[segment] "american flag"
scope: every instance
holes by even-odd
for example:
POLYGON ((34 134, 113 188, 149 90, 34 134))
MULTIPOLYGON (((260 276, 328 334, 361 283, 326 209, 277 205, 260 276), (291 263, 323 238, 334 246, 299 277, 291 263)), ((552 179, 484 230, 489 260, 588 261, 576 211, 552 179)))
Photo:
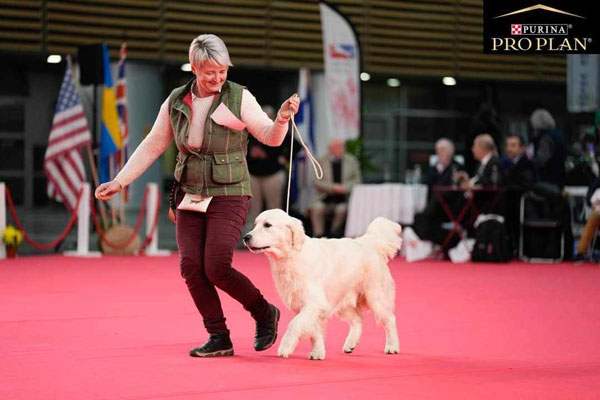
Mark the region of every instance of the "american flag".
POLYGON ((49 197, 65 204, 68 210, 72 212, 76 206, 78 193, 82 184, 86 179, 86 175, 80 148, 91 143, 91 135, 80 99, 74 83, 71 71, 71 61, 68 57, 66 69, 62 83, 44 160, 43 169, 48 179, 47 192, 49 197))
MULTIPOLYGON (((129 143, 128 117, 128 113, 126 91, 126 78, 125 73, 127 49, 125 43, 122 43, 120 51, 120 58, 118 64, 118 72, 116 90, 116 99, 119 121, 122 143, 122 150, 117 154, 115 171, 118 171, 127 161, 129 155, 129 151, 128 147, 129 143)), ((126 203, 128 200, 128 188, 125 188, 122 193, 123 199, 126 203)))

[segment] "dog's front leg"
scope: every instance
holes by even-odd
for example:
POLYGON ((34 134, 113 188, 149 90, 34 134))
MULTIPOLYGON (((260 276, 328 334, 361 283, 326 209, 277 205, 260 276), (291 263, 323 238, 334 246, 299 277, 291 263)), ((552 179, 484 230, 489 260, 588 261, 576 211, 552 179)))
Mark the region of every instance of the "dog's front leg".
POLYGON ((315 330, 315 324, 317 324, 318 316, 319 314, 317 310, 309 308, 303 308, 290 322, 278 348, 278 355, 282 357, 287 358, 293 353, 301 337, 308 334, 312 334, 315 330))
POLYGON ((322 317, 318 322, 315 330, 311 337, 312 349, 309 355, 309 360, 324 360, 326 352, 325 347, 325 342, 324 335, 325 327, 324 329, 325 321, 322 317))

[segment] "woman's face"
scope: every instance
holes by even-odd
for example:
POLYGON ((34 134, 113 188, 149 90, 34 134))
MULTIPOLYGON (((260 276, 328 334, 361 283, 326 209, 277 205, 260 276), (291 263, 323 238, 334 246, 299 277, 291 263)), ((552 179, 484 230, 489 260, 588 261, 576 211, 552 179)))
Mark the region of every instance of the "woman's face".
POLYGON ((206 62, 199 67, 192 66, 192 71, 196 77, 198 90, 201 97, 205 97, 219 92, 222 86, 225 82, 227 78, 228 67, 226 66, 216 65, 209 62, 206 62))

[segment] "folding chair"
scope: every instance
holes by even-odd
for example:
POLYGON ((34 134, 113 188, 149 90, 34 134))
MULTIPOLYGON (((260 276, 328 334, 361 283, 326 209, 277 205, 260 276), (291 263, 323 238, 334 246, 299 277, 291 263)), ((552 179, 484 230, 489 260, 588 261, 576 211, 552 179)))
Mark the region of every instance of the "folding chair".
POLYGON ((558 203, 545 196, 530 191, 523 194, 520 201, 520 228, 519 251, 519 258, 525 262, 538 263, 556 263, 561 261, 564 257, 564 250, 565 236, 558 203))

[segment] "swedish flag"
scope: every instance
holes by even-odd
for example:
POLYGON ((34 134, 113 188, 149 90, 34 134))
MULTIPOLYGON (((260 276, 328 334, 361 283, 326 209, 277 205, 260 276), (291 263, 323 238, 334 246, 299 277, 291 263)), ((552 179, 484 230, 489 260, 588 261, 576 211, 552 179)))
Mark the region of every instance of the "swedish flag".
POLYGON ((101 126, 101 140, 99 177, 101 183, 111 180, 110 168, 111 156, 120 151, 122 144, 115 92, 112 77, 110 70, 110 62, 107 45, 104 42, 102 46, 103 58, 104 82, 102 101, 101 126))

